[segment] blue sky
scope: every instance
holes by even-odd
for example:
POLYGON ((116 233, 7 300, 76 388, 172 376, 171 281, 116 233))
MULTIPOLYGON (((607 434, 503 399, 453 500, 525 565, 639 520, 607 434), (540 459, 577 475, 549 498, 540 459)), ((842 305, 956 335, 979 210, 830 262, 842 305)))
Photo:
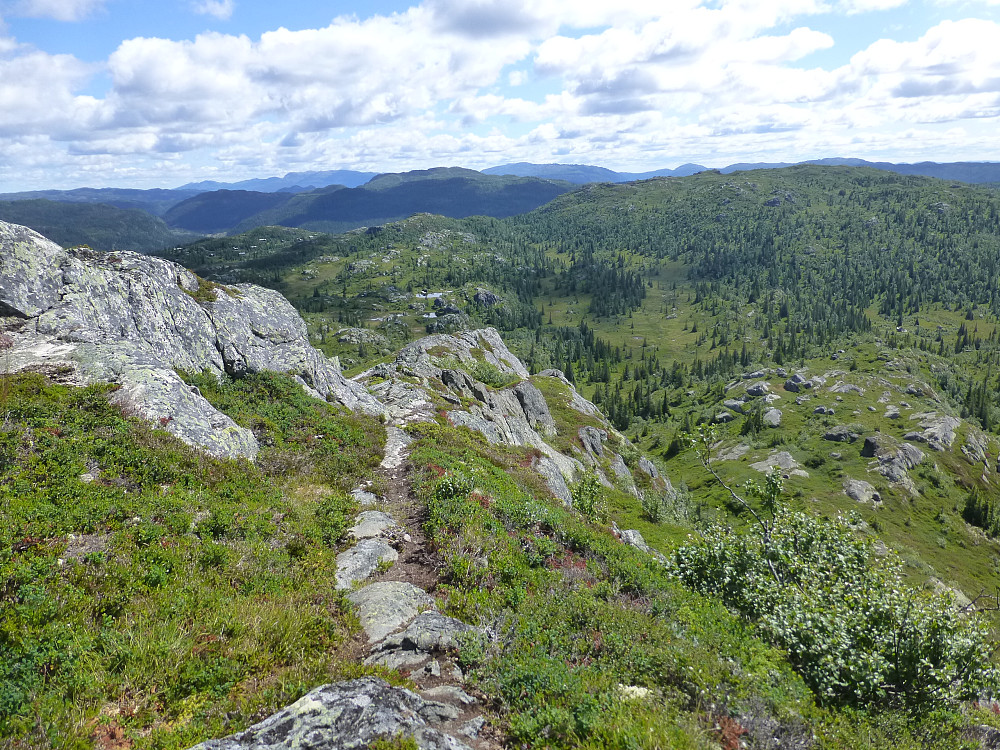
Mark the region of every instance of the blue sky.
POLYGON ((693 162, 716 167, 739 161, 788 161, 835 156, 897 161, 1000 160, 1000 0, 542 0, 424 0, 418 3, 218 0, 0 0, 0 191, 88 186, 159 187, 206 179, 229 181, 319 169, 393 171, 451 165, 479 168, 515 161, 586 163, 635 172, 693 162))

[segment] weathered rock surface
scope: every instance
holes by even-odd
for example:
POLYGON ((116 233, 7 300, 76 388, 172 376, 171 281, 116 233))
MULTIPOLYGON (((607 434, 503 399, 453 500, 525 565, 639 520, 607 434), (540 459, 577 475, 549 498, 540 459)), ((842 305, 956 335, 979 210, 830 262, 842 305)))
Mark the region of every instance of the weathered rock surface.
POLYGON ((170 261, 129 252, 96 253, 85 248, 65 250, 28 229, 0 222, 0 313, 22 320, 11 333, 14 343, 10 352, 11 370, 57 366, 72 367, 76 383, 109 382, 120 385, 117 400, 182 439, 216 455, 253 457, 258 449, 253 435, 211 407, 201 395, 181 382, 174 370, 225 372, 235 375, 267 369, 291 373, 314 395, 344 404, 350 409, 378 413, 383 410, 375 398, 340 374, 339 363, 309 346, 305 324, 288 301, 276 292, 247 284, 224 288, 208 284, 170 261))
POLYGON ((785 451, 771 453, 766 459, 750 464, 751 468, 761 472, 767 472, 776 469, 786 472, 793 476, 809 477, 808 473, 801 469, 799 464, 789 452, 785 451))
POLYGON ((757 381, 747 386, 746 392, 748 396, 755 397, 760 397, 766 395, 770 390, 769 384, 765 381, 757 381))
POLYGON ((919 425, 923 428, 923 432, 908 433, 905 438, 928 444, 931 449, 939 452, 951 448, 956 438, 956 429, 962 425, 962 420, 956 417, 929 412, 911 415, 910 420, 919 420, 919 425))
POLYGON ((822 439, 835 442, 853 442, 858 439, 859 435, 851 430, 846 425, 839 425, 825 432, 822 439))
POLYGON ((356 606, 359 619, 370 643, 375 643, 409 623, 421 612, 435 606, 434 598, 413 584, 397 581, 373 583, 348 595, 348 600, 356 606))
POLYGON ((745 402, 741 400, 735 399, 726 399, 723 403, 724 407, 729 410, 738 413, 743 413, 743 409, 745 402))
POLYGON ((765 410, 762 417, 764 425, 771 428, 775 428, 780 426, 782 417, 782 413, 779 409, 771 407, 765 410))
POLYGON ((591 426, 586 426, 581 428, 578 432, 579 439, 585 451, 592 457, 599 458, 604 455, 603 444, 608 440, 608 434, 606 430, 600 430, 591 426))
POLYGON ((469 745, 434 727, 456 716, 457 712, 444 703, 426 700, 410 690, 392 687, 380 678, 366 677, 318 687, 293 704, 246 730, 222 739, 208 741, 195 746, 195 750, 362 750, 378 739, 391 739, 398 735, 413 737, 420 750, 466 750, 469 745))
POLYGON ((459 637, 464 633, 475 632, 475 628, 454 618, 448 617, 435 611, 425 611, 420 614, 403 630, 384 639, 380 646, 383 650, 397 648, 427 652, 455 650, 460 646, 459 637))
POLYGON ((389 564, 398 559, 398 553, 389 543, 382 539, 376 538, 367 538, 361 540, 354 546, 337 555, 336 588, 342 590, 350 589, 354 584, 370 577, 375 573, 381 563, 389 564))
POLYGON ((847 479, 843 483, 844 492, 852 499, 858 502, 864 503, 881 502, 879 494, 871 484, 863 480, 847 479))
MULTIPOLYGON (((587 465, 596 469, 599 481, 610 487, 609 477, 618 477, 628 491, 638 493, 632 473, 618 454, 607 446, 627 444, 627 440, 613 429, 594 404, 583 398, 558 370, 546 370, 529 381, 523 363, 507 349, 495 330, 485 329, 451 336, 430 336, 404 347, 393 362, 379 365, 355 378, 358 383, 370 383, 370 389, 384 404, 396 424, 433 420, 440 410, 452 425, 477 431, 493 443, 538 449, 539 455, 534 460, 533 466, 544 478, 553 495, 569 505, 573 501, 569 484, 579 479, 587 465), (606 429, 589 425, 579 429, 575 436, 581 448, 572 455, 563 454, 548 442, 557 434, 557 425, 548 402, 539 387, 545 378, 555 378, 566 387, 565 402, 558 405, 579 412, 581 417, 595 417, 606 429), (504 375, 521 380, 505 387, 491 387, 476 378, 475 373, 481 373, 484 362, 504 375)), ((646 472, 656 485, 665 481, 650 464, 646 472)))
POLYGON ((355 525, 348 530, 348 534, 358 540, 385 536, 398 527, 392 516, 380 511, 362 511, 355 519, 355 525))
POLYGON ((784 382, 784 390, 797 393, 803 390, 811 389, 813 385, 802 373, 796 373, 784 382))

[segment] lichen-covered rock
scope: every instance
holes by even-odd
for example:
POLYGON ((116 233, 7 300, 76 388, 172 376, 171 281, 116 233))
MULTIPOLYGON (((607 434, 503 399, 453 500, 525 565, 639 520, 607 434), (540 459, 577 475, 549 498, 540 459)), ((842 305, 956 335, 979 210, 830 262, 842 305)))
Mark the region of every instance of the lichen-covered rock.
POLYGON ((215 410, 196 390, 188 389, 176 375, 176 370, 239 374, 267 369, 291 373, 314 394, 372 414, 384 411, 378 401, 359 386, 342 378, 337 360, 330 360, 309 345, 305 325, 292 306, 278 293, 250 285, 223 288, 199 280, 194 274, 169 261, 129 252, 96 253, 86 248, 64 250, 28 229, 0 222, 0 313, 26 319, 12 336, 11 371, 30 366, 72 367, 75 383, 110 382, 121 386, 116 399, 169 432, 216 455, 254 457, 258 446, 252 434, 215 410))
POLYGON ((724 408, 737 413, 743 413, 745 402, 737 399, 726 399, 723 403, 724 408))
POLYGON ((774 452, 765 459, 754 463, 750 464, 751 468, 764 473, 777 469, 795 476, 809 477, 808 473, 801 469, 799 464, 789 452, 785 451, 774 452))
POLYGON ((836 442, 847 442, 851 443, 857 440, 860 435, 850 430, 850 428, 844 425, 839 425, 827 431, 822 437, 826 440, 836 442))
POLYGON ((348 534, 357 540, 384 537, 399 527, 391 515, 380 511, 369 510, 359 513, 355 519, 355 525, 348 529, 348 534))
POLYGON ((765 381, 758 381, 747 386, 746 392, 748 396, 755 397, 760 397, 766 395, 770 390, 769 384, 765 381))
MULTIPOLYGON (((491 328, 472 331, 465 331, 451 335, 445 334, 432 335, 410 343, 399 351, 389 368, 398 373, 421 378, 440 379, 443 360, 454 360, 467 367, 473 367, 481 363, 495 367, 502 373, 525 379, 529 377, 528 371, 516 356, 511 353, 496 330, 491 328)), ((381 371, 372 370, 373 374, 381 375, 381 371)))
POLYGON ((578 434, 581 444, 586 452, 591 456, 598 459, 604 455, 604 450, 603 445, 608 439, 608 432, 591 426, 585 426, 579 429, 578 434))
POLYGON ((354 546, 337 555, 336 588, 340 590, 350 589, 355 583, 365 580, 373 575, 382 563, 390 564, 398 560, 398 552, 385 540, 377 538, 364 538, 354 546))
POLYGON ((764 425, 771 428, 775 428, 780 426, 783 414, 779 409, 771 407, 765 410, 762 417, 764 425))
POLYGON ((976 464, 981 463, 988 466, 988 453, 993 442, 991 438, 981 431, 975 428, 970 427, 967 433, 965 441, 961 448, 961 452, 969 463, 976 464))
POLYGON ((813 384, 801 373, 796 373, 784 382, 784 390, 797 393, 803 390, 812 388, 813 384))
POLYGON ((58 303, 62 286, 62 266, 67 262, 69 255, 63 248, 27 227, 0 222, 0 315, 28 318, 35 317, 58 303))
POLYGON ((382 650, 397 648, 427 652, 455 650, 460 646, 459 638, 462 634, 474 632, 475 628, 454 618, 448 617, 435 611, 428 610, 421 613, 403 630, 384 639, 380 646, 382 650))
POLYGON ((357 609, 358 617, 370 643, 375 643, 408 624, 421 612, 435 606, 434 599, 423 590, 409 583, 397 581, 373 583, 348 595, 348 599, 357 609))
POLYGON ((190 750, 362 750, 378 739, 391 740, 397 736, 412 737, 420 750, 468 750, 468 745, 434 727, 457 713, 444 704, 426 700, 410 690, 392 687, 380 678, 366 677, 318 687, 293 704, 248 729, 225 738, 201 743, 190 750))
POLYGON ((908 433, 906 438, 925 443, 932 449, 939 452, 951 448, 956 438, 956 430, 962 425, 962 420, 956 417, 931 412, 911 415, 910 420, 918 420, 924 431, 917 433, 908 433))
POLYGON ((640 471, 644 473, 650 478, 655 480, 661 475, 655 465, 645 456, 641 456, 638 461, 637 465, 640 471))
POLYGON ((513 387, 513 392, 521 406, 526 419, 531 427, 544 437, 552 437, 556 432, 556 426, 546 401, 540 391, 529 381, 524 381, 513 387))

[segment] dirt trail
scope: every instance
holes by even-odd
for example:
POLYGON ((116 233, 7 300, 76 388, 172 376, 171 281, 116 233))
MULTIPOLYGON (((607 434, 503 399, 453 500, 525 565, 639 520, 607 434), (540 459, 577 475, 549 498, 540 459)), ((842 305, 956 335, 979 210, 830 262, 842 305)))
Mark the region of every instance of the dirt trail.
POLYGON ((389 568, 357 580, 351 596, 370 641, 363 659, 367 664, 380 664, 400 671, 415 683, 422 697, 441 704, 439 719, 433 726, 458 741, 454 748, 468 747, 474 750, 498 750, 503 746, 498 735, 487 722, 481 697, 466 692, 464 674, 455 659, 457 645, 465 632, 475 630, 466 624, 437 612, 435 606, 425 609, 440 582, 442 561, 431 549, 424 530, 427 509, 414 495, 411 484, 412 467, 408 464, 409 440, 398 426, 390 426, 388 432, 385 457, 378 471, 382 481, 376 483, 383 495, 358 516, 359 521, 372 510, 390 515, 395 523, 380 533, 380 537, 391 542, 399 556, 389 568))

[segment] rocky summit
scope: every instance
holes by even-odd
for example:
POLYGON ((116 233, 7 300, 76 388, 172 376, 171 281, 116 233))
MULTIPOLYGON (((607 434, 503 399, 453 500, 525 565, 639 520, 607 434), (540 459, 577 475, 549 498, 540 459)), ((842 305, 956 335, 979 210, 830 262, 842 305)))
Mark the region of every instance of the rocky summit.
POLYGON ((339 364, 309 345, 305 325, 295 309, 278 293, 253 285, 220 286, 206 281, 170 261, 129 252, 99 253, 84 247, 65 249, 27 228, 0 222, 0 312, 12 322, 6 328, 10 340, 6 355, 8 371, 39 371, 71 384, 109 382, 120 386, 114 400, 186 441, 200 446, 213 455, 255 457, 258 447, 254 434, 217 410, 179 377, 176 370, 236 374, 267 370, 291 373, 309 392, 352 409, 378 414, 383 408, 370 394, 341 375, 339 364))

